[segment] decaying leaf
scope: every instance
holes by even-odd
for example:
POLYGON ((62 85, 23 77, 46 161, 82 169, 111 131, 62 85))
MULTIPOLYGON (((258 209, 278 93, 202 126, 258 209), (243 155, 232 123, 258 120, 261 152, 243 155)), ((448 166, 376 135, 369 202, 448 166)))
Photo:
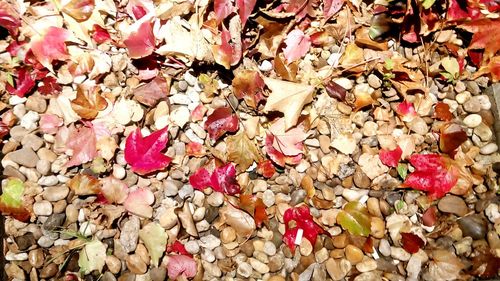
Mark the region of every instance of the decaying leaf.
POLYGON ((75 127, 71 127, 69 132, 69 136, 66 143, 66 147, 71 150, 72 156, 70 160, 66 164, 67 167, 75 166, 91 161, 97 156, 96 141, 96 136, 93 128, 91 127, 83 126, 77 129, 75 127))
POLYGON ((440 128, 440 135, 439 142, 440 150, 445 153, 452 155, 453 152, 463 143, 468 139, 467 134, 460 125, 453 123, 447 123, 440 128))
POLYGON ((457 279, 460 275, 461 270, 464 268, 464 264, 455 255, 452 251, 439 249, 432 251, 432 259, 428 265, 428 270, 429 278, 433 280, 453 280, 457 279))
POLYGON ((237 164, 238 169, 241 171, 245 171, 252 165, 254 161, 258 163, 261 158, 261 156, 257 147, 254 141, 250 140, 243 130, 235 135, 226 138, 227 152, 227 159, 237 164))
POLYGON ((158 267, 159 261, 165 251, 165 249, 167 242, 168 236, 164 228, 159 225, 159 224, 155 222, 151 222, 143 227, 139 232, 139 236, 148 250, 148 252, 151 257, 151 262, 153 266, 158 267))
POLYGON ((96 86, 94 89, 87 90, 80 86, 77 89, 77 94, 75 99, 71 101, 71 106, 74 111, 81 117, 85 119, 92 119, 96 117, 99 111, 103 110, 107 107, 107 103, 105 99, 101 96, 100 92, 96 86))
POLYGON ((17 178, 8 178, 6 184, 2 188, 2 195, 0 195, 0 211, 3 215, 7 215, 11 216, 20 221, 24 222, 28 221, 30 217, 30 213, 24 205, 23 201, 24 191, 25 190, 23 182, 17 178))
POLYGON ((101 241, 97 240, 93 240, 86 243, 82 249, 79 254, 78 264, 80 268, 80 271, 84 272, 84 274, 88 274, 95 270, 101 273, 105 264, 106 256, 106 247, 101 241))
POLYGON ((434 114, 435 118, 436 118, 443 121, 449 121, 453 119, 454 117, 452 113, 451 114, 449 105, 443 102, 439 102, 435 104, 434 114))
POLYGON ((353 235, 368 236, 371 230, 371 218, 367 208, 362 204, 356 201, 353 201, 346 204, 343 208, 343 210, 338 213, 337 218, 337 222, 346 230, 353 235))
POLYGON ((225 165, 220 167, 216 167, 211 174, 206 168, 201 168, 192 175, 190 176, 189 181, 194 188, 199 190, 203 190, 208 187, 211 187, 213 190, 227 194, 232 195, 240 193, 240 187, 236 179, 236 170, 234 164, 228 163, 225 165))
POLYGON ((412 233, 401 233, 402 240, 401 241, 402 246, 408 253, 413 254, 418 252, 424 245, 424 241, 418 236, 412 233))
POLYGON ((382 149, 379 151, 379 155, 381 162, 385 165, 392 167, 397 167, 400 160, 403 152, 399 145, 396 149, 392 150, 388 150, 382 149))
POLYGON ((220 107, 215 110, 211 115, 209 115, 205 123, 205 128, 208 132, 212 140, 216 140, 227 132, 235 132, 239 129, 239 124, 237 116, 233 112, 231 108, 227 107, 220 107))
POLYGON ((153 53, 155 46, 155 38, 153 33, 152 24, 148 21, 143 21, 142 23, 136 22, 140 24, 135 27, 131 27, 131 29, 138 28, 131 33, 124 41, 129 53, 129 56, 134 59, 145 57, 153 53))
POLYGON ((133 90, 134 97, 141 103, 148 106, 154 106, 161 100, 166 98, 169 91, 169 86, 166 79, 162 76, 158 76, 149 82, 138 87, 133 90))
POLYGON ((128 195, 128 187, 125 183, 118 179, 112 176, 111 176, 101 179, 101 185, 102 185, 100 189, 107 202, 112 203, 122 204, 126 199, 128 195))
POLYGON ((240 202, 239 206, 248 213, 253 216, 256 226, 259 227, 261 226, 263 222, 269 222, 266 211, 266 207, 263 202, 262 199, 250 194, 241 194, 239 198, 240 202))
POLYGON ((173 255, 169 256, 167 265, 168 277, 173 280, 178 280, 177 277, 182 276, 185 278, 191 278, 195 276, 197 272, 197 266, 196 262, 192 257, 185 255, 173 255))
POLYGON ((151 206, 154 202, 155 198, 153 193, 149 189, 145 188, 139 188, 129 193, 126 199, 123 204, 123 205, 127 211, 134 214, 142 217, 149 218, 152 216, 153 210, 151 206))
POLYGON ((287 36, 285 40, 286 48, 282 49, 287 62, 288 63, 295 61, 299 59, 305 55, 308 51, 311 45, 309 36, 304 34, 300 29, 293 29, 287 36))
POLYGON ((247 213, 232 206, 232 205, 228 204, 221 208, 219 213, 223 221, 228 225, 234 228, 238 234, 244 237, 249 237, 253 233, 256 228, 255 220, 247 213))
POLYGON ((84 174, 78 174, 68 181, 68 187, 77 195, 92 195, 97 194, 101 191, 100 186, 101 185, 98 179, 90 175, 84 174))
POLYGON ((37 60, 45 67, 52 70, 52 62, 55 60, 65 60, 69 58, 69 54, 66 47, 65 42, 69 40, 72 35, 71 31, 61 28, 52 26, 47 29, 42 35, 36 38, 31 40, 31 49, 37 60))
POLYGON ((238 72, 232 82, 232 85, 235 96, 240 99, 244 99, 245 103, 249 106, 255 109, 260 101, 264 99, 263 92, 264 86, 264 82, 259 73, 260 72, 249 70, 245 70, 238 72))

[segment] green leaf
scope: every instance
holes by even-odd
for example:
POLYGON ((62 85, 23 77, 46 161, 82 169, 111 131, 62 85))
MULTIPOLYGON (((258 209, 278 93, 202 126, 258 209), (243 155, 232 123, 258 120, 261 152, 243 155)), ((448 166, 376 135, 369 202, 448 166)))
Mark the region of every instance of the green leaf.
POLYGON ((435 2, 437 0, 425 0, 422 2, 422 6, 426 9, 429 9, 435 2))
POLYGON ((368 236, 371 230, 371 218, 369 214, 368 209, 362 204, 356 201, 346 203, 343 210, 338 213, 337 218, 337 222, 346 230, 353 235, 368 236))
POLYGON ((10 86, 14 87, 14 81, 11 73, 9 72, 6 73, 7 77, 7 81, 10 86))
POLYGON ((82 249, 79 254, 78 264, 80 267, 80 271, 85 274, 89 274, 91 272, 95 270, 101 272, 105 264, 106 254, 106 249, 105 245, 101 242, 97 240, 92 241, 87 243, 82 249))
POLYGON ((404 180, 406 179, 408 172, 408 168, 406 164, 400 163, 399 163, 396 169, 400 177, 404 180))
POLYGON ((159 261, 165 251, 168 237, 163 227, 161 227, 158 223, 152 222, 143 227, 139 232, 139 237, 144 243, 151 257, 152 263, 155 267, 158 267, 159 261))
POLYGON ((24 191, 24 187, 23 183, 20 179, 16 178, 9 178, 6 185, 4 186, 2 195, 0 197, 0 201, 4 204, 8 206, 13 208, 17 208, 22 206, 22 199, 24 191))
POLYGON ((455 78, 454 77, 451 73, 445 72, 440 72, 441 75, 445 78, 446 78, 447 81, 451 83, 452 82, 453 82, 455 78))
POLYGON ((456 58, 450 57, 446 57, 441 60, 441 64, 446 71, 447 72, 452 75, 453 78, 457 78, 459 74, 460 69, 458 61, 457 62, 456 58))
POLYGON ((394 62, 389 58, 388 57, 385 61, 385 63, 384 68, 389 71, 392 71, 394 67, 394 62))

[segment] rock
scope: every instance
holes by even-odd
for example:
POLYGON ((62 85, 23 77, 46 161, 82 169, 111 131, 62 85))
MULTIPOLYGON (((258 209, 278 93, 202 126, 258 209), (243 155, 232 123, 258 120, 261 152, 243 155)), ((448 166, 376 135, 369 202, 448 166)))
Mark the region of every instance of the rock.
POLYGON ((357 147, 356 141, 352 135, 350 134, 342 134, 332 140, 331 146, 341 152, 345 154, 352 154, 355 150, 357 147))
POLYGON ((55 202, 61 200, 66 199, 69 193, 69 189, 68 187, 64 185, 59 185, 61 186, 50 186, 45 188, 42 194, 43 198, 51 202, 55 202))
POLYGON ((326 264, 326 268, 329 275, 333 280, 341 280, 349 273, 351 269, 351 265, 349 261, 345 259, 335 259, 331 258, 327 260, 326 264))
POLYGON ((138 254, 134 254, 132 255, 127 256, 126 261, 127 268, 133 273, 136 274, 144 274, 147 270, 147 266, 138 254))
POLYGON ((381 162, 378 154, 374 155, 368 154, 369 153, 364 153, 359 157, 358 162, 359 165, 362 171, 371 179, 373 179, 380 175, 387 173, 389 170, 389 168, 381 162))
POLYGON ((42 269, 40 272, 40 277, 43 278, 49 278, 55 276, 59 270, 57 265, 55 263, 51 263, 42 268, 42 269))
POLYGON ((159 222, 162 227, 166 229, 170 229, 177 224, 178 220, 178 218, 175 212, 173 207, 171 208, 169 208, 164 212, 160 215, 159 222))
POLYGON ((113 273, 106 271, 108 272, 105 272, 99 280, 100 281, 115 281, 117 280, 115 276, 114 277, 113 273))
POLYGON ((248 260, 253 269, 254 269, 258 272, 262 274, 268 273, 269 271, 269 267, 265 264, 262 262, 258 260, 253 258, 249 258, 248 260))
POLYGON ((15 167, 8 165, 10 166, 5 167, 5 168, 3 171, 3 175, 7 177, 14 177, 19 179, 24 182, 26 179, 25 175, 20 172, 19 169, 13 168, 15 167))
POLYGON ((215 236, 211 234, 209 234, 209 235, 201 237, 200 240, 200 246, 207 249, 212 250, 221 245, 221 240, 215 236))
POLYGON ((51 247, 54 243, 54 240, 47 236, 43 236, 38 239, 37 244, 42 247, 45 248, 51 247))
POLYGON ((347 259, 350 263, 354 265, 362 261, 364 256, 363 252, 357 247, 353 245, 347 245, 345 249, 345 255, 347 259))
POLYGON ((31 247, 31 246, 36 244, 36 240, 33 234, 33 233, 30 232, 15 238, 16 243, 20 251, 24 251, 31 247))
POLYGON ((382 82, 380 78, 377 78, 379 77, 373 74, 370 74, 367 79, 368 84, 373 88, 377 89, 381 87, 382 86, 382 82))
POLYGON ((308 256, 312 253, 313 249, 313 247, 311 243, 308 239, 305 239, 303 238, 300 244, 300 245, 299 249, 302 256, 308 256))
POLYGON ((325 262, 328 259, 329 255, 328 250, 325 248, 321 248, 320 250, 315 253, 315 259, 317 263, 321 263, 325 262))
POLYGON ((57 176, 53 175, 49 176, 44 176, 42 177, 38 180, 38 184, 42 186, 53 186, 59 183, 57 176))
POLYGON ((281 254, 277 254, 279 255, 276 255, 269 257, 269 262, 268 264, 270 272, 276 272, 282 269, 284 264, 284 256, 281 254))
POLYGON ((266 204, 266 207, 270 207, 275 204, 275 196, 273 191, 271 190, 267 190, 263 192, 263 196, 262 199, 265 206, 266 204))
POLYGON ((123 247, 127 253, 133 252, 136 249, 138 240, 138 234, 140 227, 140 223, 139 218, 135 216, 131 216, 129 220, 125 223, 121 230, 120 239, 120 241, 123 247))
POLYGON ((113 171, 112 173, 115 178, 120 179, 120 180, 125 178, 126 176, 126 172, 124 168, 120 165, 114 164, 113 167, 113 171))
POLYGON ((28 260, 31 266, 32 266, 35 268, 41 268, 43 265, 44 261, 44 257, 43 250, 41 249, 33 249, 35 250, 31 250, 28 255, 28 260))
POLYGON ((456 214, 458 216, 463 216, 467 214, 468 212, 468 208, 466 204, 462 198, 457 196, 452 195, 448 195, 444 197, 439 200, 438 205, 438 209, 443 212, 448 213, 456 214))
POLYGON ((349 202, 356 201, 360 199, 362 197, 368 194, 369 191, 367 190, 360 190, 345 188, 342 192, 342 196, 349 202))
POLYGON ((240 264, 239 262, 237 269, 237 273, 243 277, 246 278, 250 277, 250 276, 252 273, 252 267, 249 263, 245 262, 241 262, 240 264))
POLYGON ((349 90, 353 88, 353 82, 347 78, 341 77, 342 78, 337 78, 333 80, 336 83, 342 87, 347 90, 349 90))
POLYGON ((473 113, 478 113, 481 109, 481 105, 478 99, 472 98, 471 98, 463 104, 464 109, 466 112, 473 113))
POLYGON ((210 206, 217 207, 221 206, 223 204, 224 200, 224 194, 220 192, 212 192, 207 198, 207 202, 210 206))
POLYGON ((264 244, 263 252, 267 255, 269 256, 273 256, 275 255, 277 250, 275 244, 270 241, 266 241, 264 244))
POLYGON ((65 220, 66 216, 64 213, 60 213, 62 214, 54 214, 50 215, 44 223, 43 225, 43 229, 50 231, 53 231, 57 229, 61 226, 62 226, 65 220))
POLYGON ((362 188, 366 188, 370 187, 371 181, 369 177, 358 167, 355 170, 353 177, 354 183, 357 187, 362 188))
POLYGON ((406 251, 402 248, 398 247, 391 247, 391 257, 397 260, 403 261, 407 261, 410 259, 411 255, 406 251))
POLYGON ((429 129, 424 119, 420 117, 417 117, 408 123, 409 128, 414 132, 420 135, 425 135, 428 131, 429 129))
POLYGON ((475 127, 474 132, 474 134, 478 136, 483 142, 487 142, 491 140, 493 135, 492 130, 486 124, 482 123, 479 126, 475 127))
POLYGON ((5 157, 15 162, 16 163, 29 168, 33 168, 36 167, 36 164, 39 159, 39 158, 35 152, 30 148, 22 148, 22 149, 12 152, 6 155, 5 157))
POLYGON ((109 271, 114 274, 118 274, 120 272, 121 268, 121 261, 116 257, 111 255, 107 255, 106 258, 105 262, 107 266, 109 271))
POLYGON ((464 237, 469 236, 473 238, 474 240, 486 238, 485 237, 487 230, 487 224, 486 220, 477 214, 473 214, 462 218, 457 221, 459 226, 462 231, 464 237))
POLYGON ((29 131, 26 129, 20 126, 15 126, 10 129, 10 135, 15 141, 20 142, 21 142, 23 138, 27 135, 28 135, 29 131))
POLYGON ((38 202, 35 202, 33 205, 33 212, 38 216, 49 216, 52 214, 53 208, 52 210, 52 205, 50 202, 46 201, 42 201, 38 202))
POLYGON ((226 227, 221 231, 220 236, 221 241, 226 244, 231 242, 235 240, 236 238, 236 231, 231 227, 226 227))
POLYGON ((384 237, 385 233, 385 220, 384 220, 380 217, 373 217, 371 221, 371 235, 374 237, 379 239, 384 237))
POLYGON ((498 151, 498 145, 494 143, 488 143, 488 144, 482 147, 481 146, 480 152, 481 154, 486 155, 492 154, 498 151))
POLYGON ((178 194, 181 199, 184 199, 190 197, 192 198, 194 194, 194 190, 192 186, 190 185, 185 185, 179 190, 178 194))
POLYGON ((151 281, 162 281, 166 280, 166 269, 162 267, 157 267, 159 268, 152 268, 150 269, 150 273, 151 281))
POLYGON ((480 105, 482 111, 483 110, 490 110, 492 105, 490 99, 489 101, 489 97, 486 95, 477 95, 479 96, 474 96, 473 99, 477 99, 480 105))
POLYGON ((51 163, 47 160, 41 159, 37 161, 36 166, 37 171, 44 176, 49 174, 51 167, 51 163))
POLYGON ((179 191, 179 185, 176 183, 179 181, 169 180, 165 180, 164 183, 164 189, 163 187, 164 195, 167 196, 172 197, 177 195, 179 191))
POLYGON ((30 111, 34 111, 38 113, 43 113, 45 112, 47 108, 47 104, 45 100, 42 96, 38 95, 32 95, 28 97, 28 98, 25 105, 26 105, 26 110, 30 111))
POLYGON ((383 256, 390 256, 391 252, 391 247, 389 243, 386 239, 381 239, 380 243, 379 244, 379 248, 378 248, 380 252, 383 256))
POLYGON ((377 268, 377 264, 376 261, 370 258, 366 257, 364 257, 362 262, 361 262, 356 265, 356 269, 361 272, 367 272, 375 270, 377 268))
POLYGON ((191 254, 198 254, 200 251, 200 247, 197 241, 191 240, 187 242, 186 242, 184 246, 185 246, 186 251, 190 253, 191 254))
POLYGON ((33 134, 29 134, 22 139, 21 143, 23 146, 23 148, 30 148, 34 151, 36 151, 41 148, 44 143, 44 140, 37 136, 33 134))
POLYGON ((470 128, 474 128, 480 125, 482 121, 482 119, 481 115, 477 114, 471 114, 466 117, 465 117, 463 121, 466 126, 470 128))

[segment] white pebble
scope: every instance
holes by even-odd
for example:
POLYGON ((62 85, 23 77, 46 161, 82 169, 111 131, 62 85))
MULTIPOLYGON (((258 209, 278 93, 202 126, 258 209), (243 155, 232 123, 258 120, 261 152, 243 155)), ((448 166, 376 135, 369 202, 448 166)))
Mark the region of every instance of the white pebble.
POLYGON ((125 178, 126 174, 126 172, 124 168, 120 165, 114 164, 113 167, 113 176, 118 179, 122 179, 125 178))
POLYGON ((25 97, 20 97, 16 95, 12 95, 9 99, 9 104, 14 106, 16 105, 25 103, 27 100, 27 98, 25 97))
POLYGON ((269 71, 273 69, 273 67, 272 63, 267 60, 265 60, 258 66, 259 70, 264 72, 269 71))

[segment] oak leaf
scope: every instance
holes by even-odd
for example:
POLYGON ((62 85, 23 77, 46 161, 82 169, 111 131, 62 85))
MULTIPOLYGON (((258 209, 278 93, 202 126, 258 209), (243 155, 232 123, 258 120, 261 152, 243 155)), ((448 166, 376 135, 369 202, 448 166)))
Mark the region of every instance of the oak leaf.
POLYGON ((161 153, 161 152, 165 147, 168 141, 168 127, 152 132, 148 137, 143 137, 140 129, 138 128, 129 135, 126 140, 125 149, 124 153, 126 162, 131 165, 133 171, 142 175, 155 171, 163 169, 171 162, 171 158, 161 153))
POLYGON ((296 83, 269 78, 264 78, 264 82, 271 91, 264 108, 264 112, 279 111, 283 113, 285 118, 285 131, 296 125, 298 119, 304 106, 312 101, 315 87, 310 85, 296 83))
POLYGON ((261 158, 259 151, 256 145, 253 141, 249 139, 245 132, 241 131, 237 135, 226 137, 227 153, 227 159, 232 162, 236 163, 240 171, 245 171, 252 165, 254 161, 258 162, 261 158))

